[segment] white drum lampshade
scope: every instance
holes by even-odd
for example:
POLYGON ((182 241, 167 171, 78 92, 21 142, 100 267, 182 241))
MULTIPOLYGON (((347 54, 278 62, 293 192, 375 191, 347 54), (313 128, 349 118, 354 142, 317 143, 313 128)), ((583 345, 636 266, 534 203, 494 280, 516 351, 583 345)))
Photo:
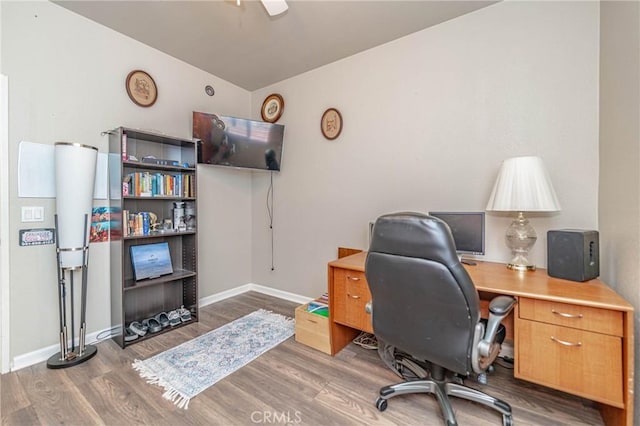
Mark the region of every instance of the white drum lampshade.
POLYGON ((83 248, 88 240, 88 235, 90 228, 98 149, 92 146, 67 142, 56 142, 54 147, 55 155, 55 170, 56 202, 58 245, 60 249, 60 267, 69 269, 80 268, 83 264, 83 248))

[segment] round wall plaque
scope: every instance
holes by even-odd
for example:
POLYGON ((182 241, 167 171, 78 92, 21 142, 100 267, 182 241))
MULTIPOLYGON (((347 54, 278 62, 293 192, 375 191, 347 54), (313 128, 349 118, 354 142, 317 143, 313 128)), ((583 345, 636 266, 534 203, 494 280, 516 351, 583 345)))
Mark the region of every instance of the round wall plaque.
POLYGON ((323 114, 321 120, 321 130, 323 135, 326 139, 333 140, 339 136, 341 132, 343 123, 341 114, 337 109, 333 108, 328 108, 323 114))
POLYGON ((140 70, 134 70, 127 75, 126 82, 126 86, 127 94, 134 103, 142 107, 150 107, 155 103, 158 93, 156 85, 152 77, 144 71, 140 70))
POLYGON ((274 123, 278 121, 283 113, 284 105, 284 101, 281 95, 277 94, 271 94, 264 100, 261 111, 261 115, 263 120, 270 123, 274 123))

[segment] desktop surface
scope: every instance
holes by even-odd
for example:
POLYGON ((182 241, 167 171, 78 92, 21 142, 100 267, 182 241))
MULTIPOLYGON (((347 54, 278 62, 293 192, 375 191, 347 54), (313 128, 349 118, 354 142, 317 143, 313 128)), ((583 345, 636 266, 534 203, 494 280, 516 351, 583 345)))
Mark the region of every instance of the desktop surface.
MULTIPOLYGON (((505 264, 494 262, 488 262, 475 260, 476 265, 464 265, 478 291, 516 296, 532 297, 539 299, 570 303, 579 303, 584 306, 598 307, 623 311, 634 311, 633 306, 602 281, 595 279, 584 282, 577 282, 551 277, 546 273, 546 269, 539 268, 533 271, 516 271, 507 268, 505 264)), ((367 252, 363 252, 332 261, 328 266, 364 272, 367 252)))

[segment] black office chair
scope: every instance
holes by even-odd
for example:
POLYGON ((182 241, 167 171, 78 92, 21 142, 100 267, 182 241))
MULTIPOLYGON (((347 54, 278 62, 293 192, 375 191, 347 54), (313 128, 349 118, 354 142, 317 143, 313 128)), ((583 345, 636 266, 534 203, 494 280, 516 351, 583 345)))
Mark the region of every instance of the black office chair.
POLYGON ((386 410, 388 398, 409 393, 431 393, 437 397, 446 425, 458 425, 448 395, 466 399, 491 407, 502 414, 504 426, 512 424, 511 406, 505 402, 463 385, 463 377, 484 373, 499 353, 501 341, 496 340, 502 319, 508 315, 516 301, 510 296, 498 296, 491 301, 489 321, 483 322, 480 318, 479 296, 471 279, 459 260, 450 230, 444 222, 434 217, 418 213, 397 213, 381 216, 375 223, 370 247, 365 266, 366 276, 372 296, 372 319, 374 332, 380 342, 395 347, 398 365, 410 370, 417 378, 381 388, 376 407, 381 411, 386 410))

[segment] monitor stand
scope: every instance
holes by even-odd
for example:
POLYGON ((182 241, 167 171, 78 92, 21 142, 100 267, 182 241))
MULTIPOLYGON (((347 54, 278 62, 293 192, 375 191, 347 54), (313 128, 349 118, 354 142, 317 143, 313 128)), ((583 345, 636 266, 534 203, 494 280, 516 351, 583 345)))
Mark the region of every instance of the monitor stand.
POLYGON ((470 259, 464 258, 460 255, 458 255, 460 262, 460 263, 472 266, 474 266, 478 264, 474 261, 470 259))

